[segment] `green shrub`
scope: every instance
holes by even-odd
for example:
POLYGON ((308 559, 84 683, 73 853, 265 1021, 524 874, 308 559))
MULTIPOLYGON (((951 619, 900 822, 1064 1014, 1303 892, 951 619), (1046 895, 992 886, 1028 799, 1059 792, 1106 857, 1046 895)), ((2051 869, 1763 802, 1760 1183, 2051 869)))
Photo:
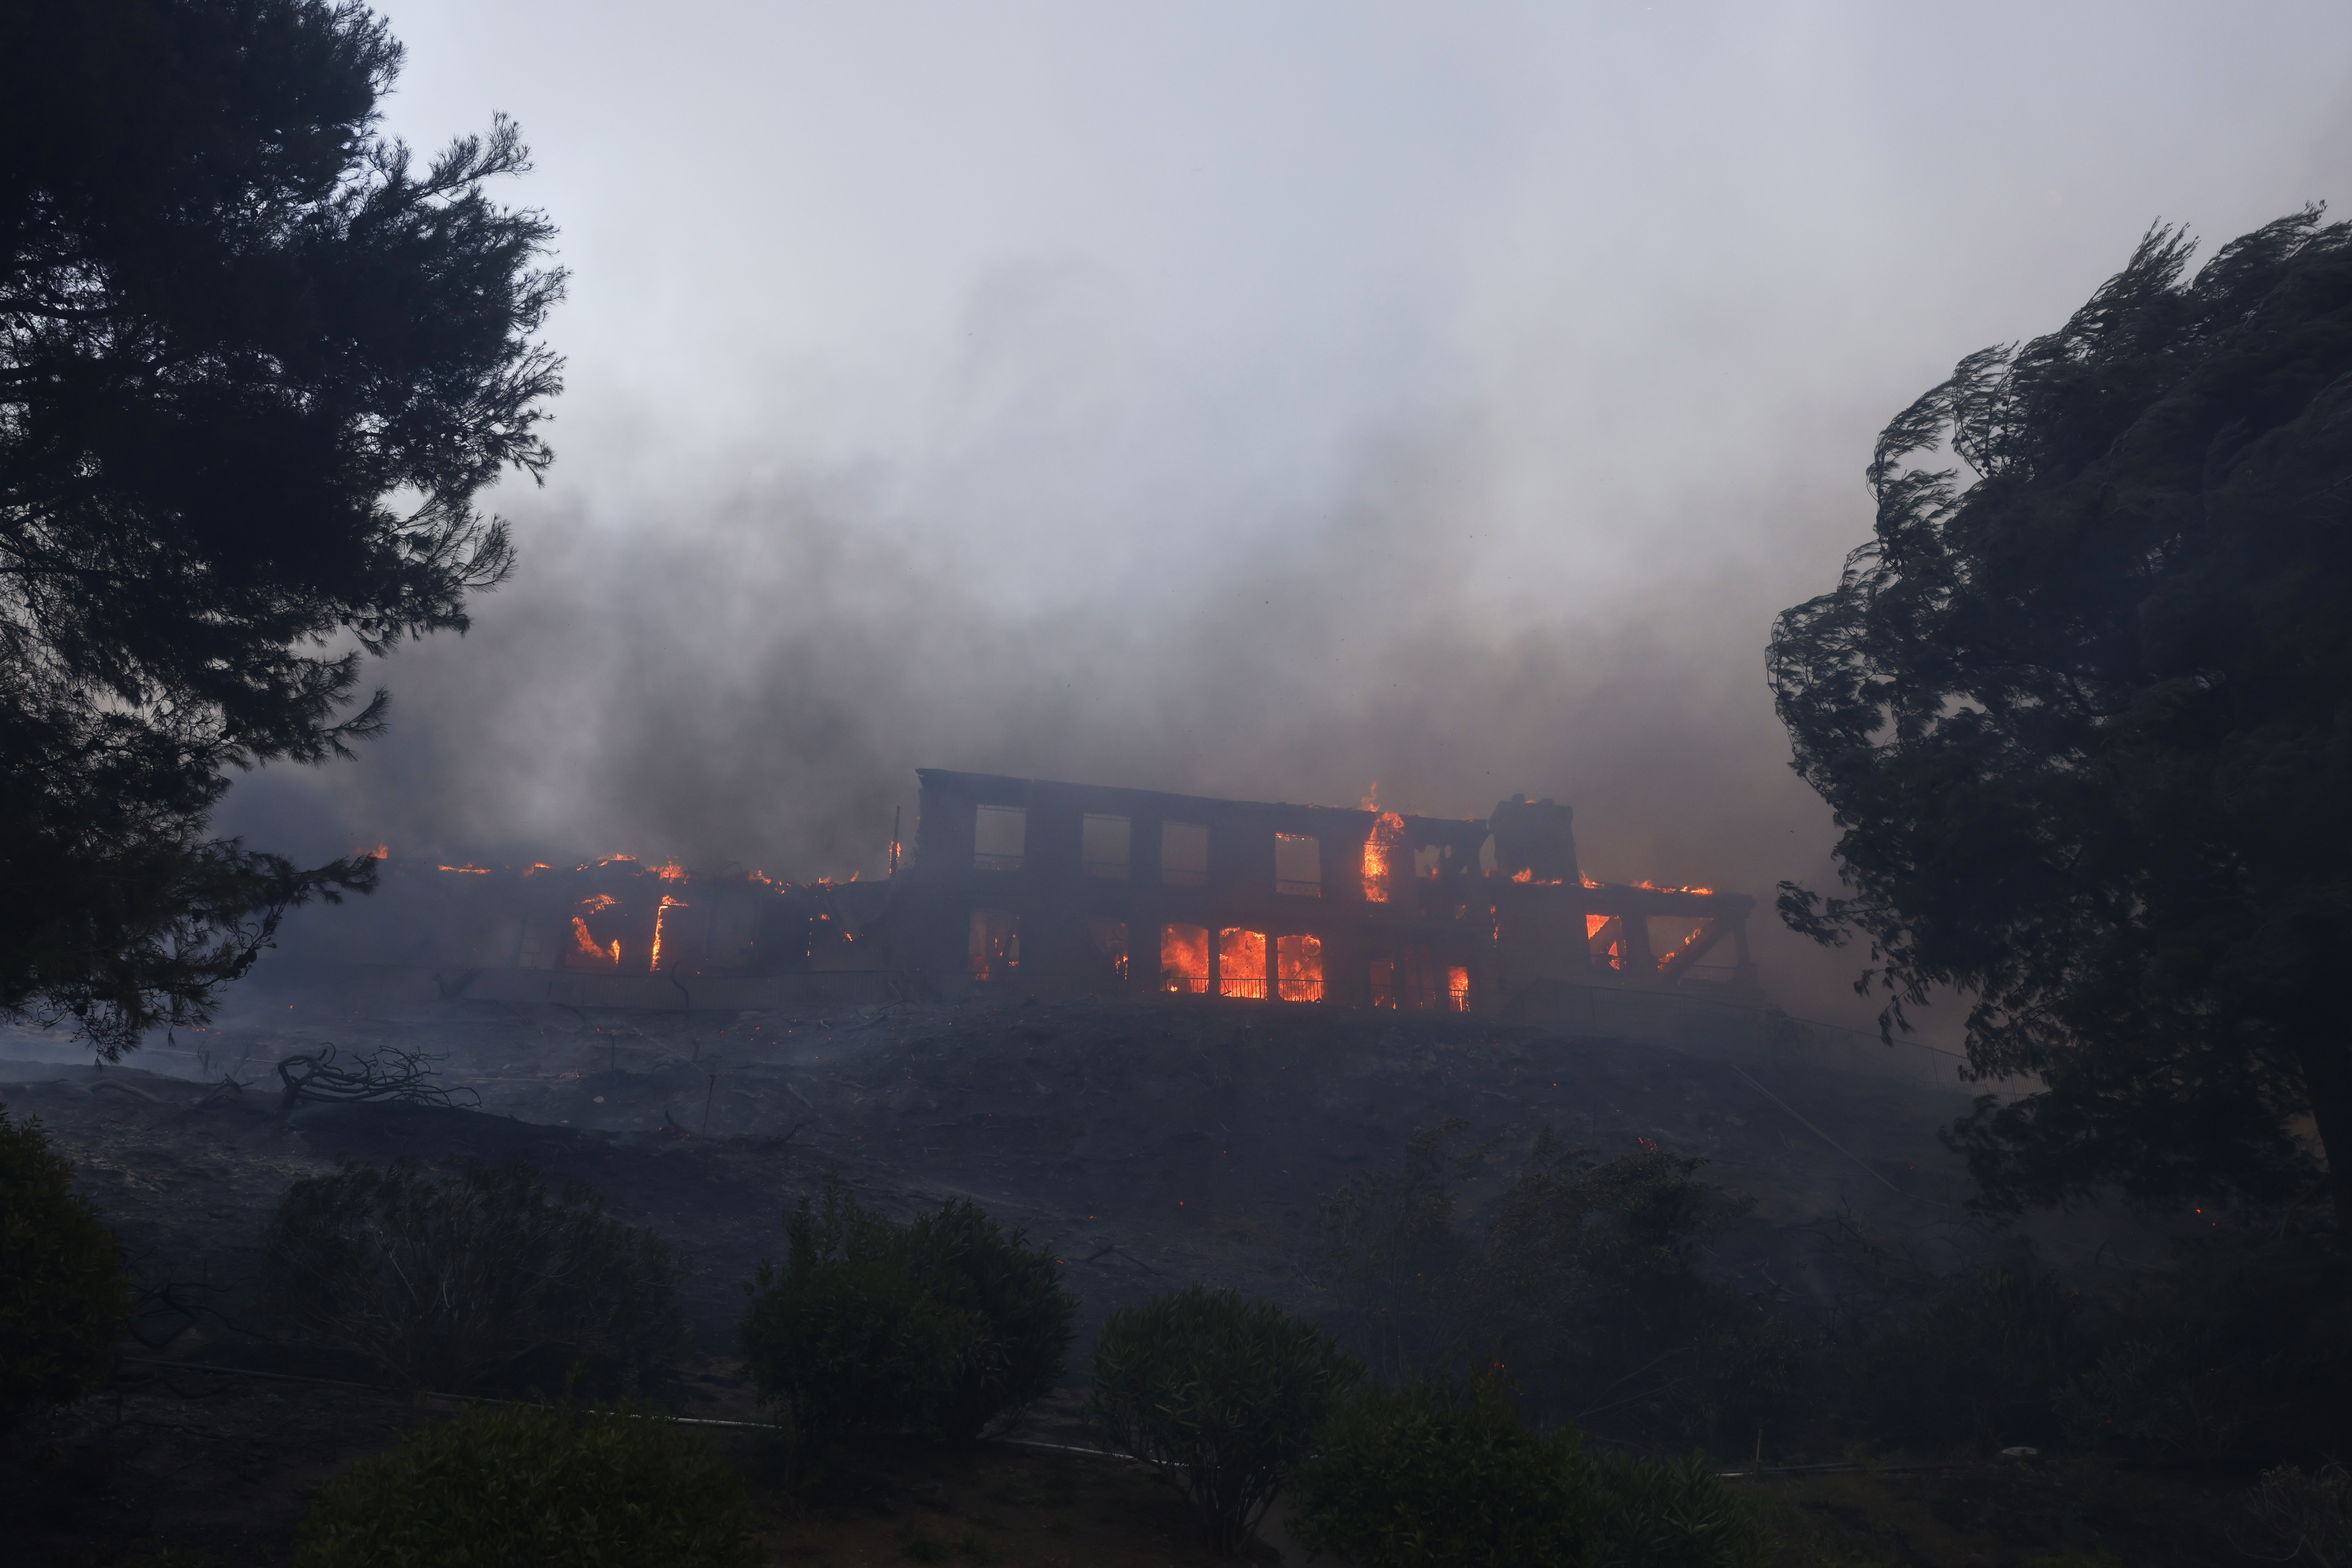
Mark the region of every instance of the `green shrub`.
POLYGON ((1050 1393, 1060 1374, 1077 1305, 1063 1289, 1050 1253, 1026 1246, 1024 1232, 1007 1235, 976 1205, 960 1199, 904 1226, 865 1209, 843 1189, 836 1173, 829 1177, 820 1207, 804 1197, 787 1221, 788 1253, 782 1267, 763 1260, 747 1290, 751 1301, 739 1331, 739 1347, 761 1399, 779 1406, 803 1456, 815 1458, 855 1432, 919 1424, 954 1441, 973 1439, 994 1420, 1050 1393))
POLYGON ((2047 1445, 2059 1432, 2053 1401, 2061 1386, 2087 1365, 2092 1345, 2079 1320, 2078 1300, 2049 1277, 1996 1268, 1969 1277, 1916 1311, 1906 1323, 1858 1347, 1852 1372, 1858 1409, 1873 1435, 1895 1443, 1928 1448, 1966 1446, 1987 1451, 2015 1444, 2047 1445))
POLYGON ((1198 1285, 1108 1313, 1094 1348, 1087 1421, 1107 1445, 1143 1462, 1186 1497, 1214 1551, 1234 1553, 1250 1536, 1286 1473, 1305 1458, 1335 1406, 1361 1376, 1363 1367, 1324 1332, 1265 1303, 1250 1303, 1232 1290, 1210 1292, 1198 1285))
POLYGON ((1534 1412, 1655 1440, 1739 1442, 1760 1422, 1782 1424, 1811 1351, 1809 1340, 1770 1315, 1761 1300, 1702 1275, 1705 1244, 1744 1215, 1751 1204, 1700 1179, 1706 1162, 1653 1148, 1602 1163, 1543 1131, 1510 1186, 1475 1217, 1459 1215, 1465 1188, 1499 1146, 1499 1138, 1461 1149, 1467 1124, 1452 1120, 1411 1138, 1397 1168, 1357 1177, 1323 1206, 1319 1276, 1341 1304, 1341 1326, 1350 1342, 1392 1379, 1492 1349, 1506 1351, 1521 1402, 1534 1412))
POLYGON ((1572 1427, 1545 1438, 1529 1428, 1498 1383, 1482 1377, 1462 1387, 1418 1381, 1394 1392, 1369 1391, 1347 1404, 1326 1429, 1318 1457, 1297 1473, 1291 1492, 1299 1506, 1291 1526, 1295 1537, 1312 1552, 1334 1552, 1364 1568, 1513 1568, 1530 1563, 1573 1568, 1584 1563, 1589 1506, 1578 1472, 1579 1440, 1572 1427))
POLYGON ((132 1314, 132 1293, 118 1238, 100 1221, 94 1207, 71 1191, 72 1165, 53 1152, 37 1119, 13 1125, 0 1105, 0 1431, 41 1410, 73 1401, 100 1387, 111 1372, 113 1342, 132 1314))
POLYGON ((931 1296, 955 1316, 961 1329, 950 1383, 929 1415, 940 1434, 956 1442, 975 1439, 991 1423, 1050 1394, 1060 1377, 1078 1304, 1062 1287, 1056 1264, 1048 1251, 1025 1246, 1025 1234, 1016 1229, 1009 1237, 980 1208, 964 1199, 914 1222, 911 1239, 917 1266, 931 1296))
POLYGON ((394 1452, 371 1457, 324 1488, 300 1531, 298 1562, 305 1568, 751 1568, 763 1560, 752 1531, 744 1484, 733 1470, 666 1421, 612 1414, 489 1406, 409 1436, 394 1452))
POLYGON ((787 1221, 788 1254, 782 1267, 763 1259, 747 1290, 751 1301, 739 1331, 739 1347, 761 1399, 778 1406, 803 1455, 816 1458, 855 1432, 924 1420, 946 1401, 954 1386, 966 1325, 927 1286, 912 1232, 866 1210, 844 1192, 836 1174, 829 1178, 820 1208, 804 1197, 787 1221))
POLYGON ((1724 1485, 1713 1466, 1700 1454, 1675 1460, 1655 1460, 1589 1449, 1579 1463, 1578 1472, 1591 1500, 1591 1531, 1588 1568, 1755 1568, 1772 1560, 1771 1542, 1724 1485))
POLYGON ((2342 1453, 2343 1412, 2352 1402, 2352 1301, 2347 1300, 2340 1252, 2310 1237, 2292 1236, 2220 1241, 2189 1250, 2171 1277, 2110 1326, 2096 1363, 2059 1394, 2055 1405, 2069 1434, 2080 1442, 2158 1461, 2237 1468, 2325 1460, 2342 1453))
POLYGON ((571 1183, 552 1200, 529 1165, 469 1166, 458 1177, 434 1177, 411 1160, 383 1170, 347 1164, 335 1175, 298 1182, 283 1197, 267 1240, 262 1300, 291 1338, 362 1358, 401 1384, 457 1392, 486 1384, 557 1384, 572 1366, 583 1366, 612 1380, 642 1374, 685 1348, 684 1319, 674 1299, 684 1259, 667 1242, 604 1216, 602 1196, 571 1183))

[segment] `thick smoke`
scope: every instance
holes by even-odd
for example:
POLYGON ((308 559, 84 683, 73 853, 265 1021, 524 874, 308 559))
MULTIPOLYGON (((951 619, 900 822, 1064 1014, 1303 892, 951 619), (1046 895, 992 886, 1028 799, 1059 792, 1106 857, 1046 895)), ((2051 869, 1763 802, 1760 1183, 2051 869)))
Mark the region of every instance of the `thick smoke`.
MULTIPOLYGON (((1591 873, 1767 894, 1782 877, 1827 885, 1828 814, 1790 773, 1761 669, 1771 615, 1827 587, 1869 523, 1859 473, 1877 428, 1967 351, 2057 326, 2161 215, 2222 239, 2328 191, 2342 175, 2347 13, 2310 0, 2263 13, 1997 5, 1959 27, 1942 13, 1730 5, 1197 8, 1162 17, 1054 6, 889 17, 715 2, 656 24, 617 7, 397 0, 390 18, 411 49, 392 125, 424 147, 511 110, 540 153, 527 192, 559 225, 576 284, 553 335, 572 363, 551 489, 500 498, 520 530, 522 573, 478 605, 474 632, 403 649, 379 669, 394 696, 393 733, 354 763, 257 774, 231 795, 221 827, 313 858, 384 841, 399 855, 496 862, 625 851, 797 878, 875 871, 919 765, 1331 803, 1477 816, 1517 790, 1573 804, 1591 873)), ((1760 910, 1758 955, 1792 1008, 1867 1017, 1843 986, 1857 963, 1790 940, 1760 910)))
MULTIPOLYGON (((1488 563, 1456 519, 1475 506, 1456 438, 1384 443, 1330 506, 1202 558, 1209 540, 1166 539, 1167 558, 1026 605, 1000 592, 986 540, 891 519, 871 478, 770 483, 694 516, 598 520, 527 513, 519 580, 480 602, 475 631, 404 649, 380 669, 394 692, 394 732, 352 764, 257 777, 240 789, 223 826, 317 855, 383 841, 401 856, 490 863, 623 851, 798 879, 880 870, 896 807, 913 816, 915 767, 936 765, 1245 797, 1353 805, 1375 784, 1384 805, 1472 817, 1517 790, 1574 804, 1589 874, 1766 892, 1780 876, 1824 876, 1825 813, 1792 774, 1762 678, 1761 644, 1787 585, 1704 561, 1599 604, 1550 550, 1531 557, 1538 613, 1513 618, 1482 606, 1469 579, 1488 563)), ((1814 1012, 1840 1006, 1843 959, 1827 967, 1759 914, 1759 954, 1814 1012)), ((1852 494, 1822 509, 1850 529, 1862 512, 1852 494)))

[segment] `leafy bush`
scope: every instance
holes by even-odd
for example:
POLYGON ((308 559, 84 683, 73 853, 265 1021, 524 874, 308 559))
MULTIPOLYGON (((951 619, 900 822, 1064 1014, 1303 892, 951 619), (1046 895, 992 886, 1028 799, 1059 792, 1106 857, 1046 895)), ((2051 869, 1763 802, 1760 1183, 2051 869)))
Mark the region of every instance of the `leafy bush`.
POLYGON ((1896 1443, 1927 1447, 1966 1446, 1987 1451, 2013 1444, 2047 1445, 2059 1432, 2053 1401, 2063 1385, 2088 1364, 2092 1342, 2079 1320, 2079 1301, 2050 1278, 1999 1268, 1969 1276, 1915 1312, 1907 1322, 1859 1346, 1851 1371, 1855 1404, 1873 1434, 1896 1443))
POLYGON ((552 1200, 529 1165, 469 1166, 458 1177, 435 1177, 412 1160, 383 1169, 347 1164, 335 1175, 297 1182, 282 1200, 268 1235, 264 1265, 264 1301, 293 1338, 360 1357, 402 1384, 458 1392, 487 1384, 559 1381, 576 1363, 613 1377, 641 1374, 683 1349, 687 1334, 675 1295, 684 1259, 667 1242, 605 1217, 601 1195, 571 1183, 552 1200))
POLYGON ((70 1163, 54 1152, 37 1118, 15 1125, 0 1105, 0 1431, 42 1409, 71 1402, 102 1385, 111 1371, 113 1341, 132 1315, 132 1294, 119 1242, 88 1202, 72 1193, 70 1163))
POLYGON ((950 1384, 929 1414, 940 1434, 958 1442, 976 1438, 991 1423, 1048 1394, 1059 1379, 1078 1304, 1064 1289, 1051 1253, 1025 1246, 1025 1233, 1016 1229, 1009 1237, 976 1205, 958 1199, 914 1223, 910 1238, 917 1266, 933 1299, 954 1314, 961 1330, 950 1384))
POLYGON ((919 1423, 953 1441, 975 1438, 994 1420, 1050 1393, 1059 1377, 1076 1310, 1048 1252, 1028 1247, 1021 1230, 1008 1236, 976 1205, 960 1199, 904 1226, 865 1209, 843 1190, 836 1173, 829 1178, 820 1208, 804 1197, 787 1221, 788 1254, 782 1267, 763 1260, 747 1290, 751 1301, 739 1331, 739 1346, 762 1399, 780 1406, 803 1453, 814 1458, 856 1431, 919 1423))
POLYGON ((1578 1464, 1578 1474, 1590 1497, 1591 1529, 1588 1568, 1754 1568, 1771 1560, 1770 1540, 1739 1506, 1705 1456, 1696 1454, 1678 1460, 1655 1460, 1590 1449, 1578 1464))
POLYGON ((369 1458, 324 1488, 301 1530, 298 1561, 302 1568, 752 1568, 763 1559, 752 1531, 744 1483, 733 1470, 666 1421, 614 1414, 513 1406, 483 1408, 409 1436, 395 1451, 369 1458))
POLYGON ((1584 1563, 1589 1506, 1578 1468, 1580 1443, 1572 1427, 1544 1437, 1527 1427, 1506 1391, 1492 1378, 1478 1378, 1463 1386, 1418 1380, 1395 1392, 1370 1391, 1349 1402, 1325 1430, 1318 1457, 1297 1472, 1292 1489, 1298 1504, 1292 1532, 1311 1552, 1334 1552, 1364 1568, 1408 1568, 1423 1564, 1461 1568, 1515 1568, 1527 1563, 1574 1568, 1584 1563))
POLYGON ((2340 1252, 2312 1238, 2290 1235, 2254 1240, 2228 1240, 2191 1249, 2162 1288, 2117 1319, 2095 1365, 2059 1394, 2055 1406, 2069 1433, 2079 1441, 2153 1459, 2232 1467, 2323 1460, 2341 1452, 2343 1412, 2352 1402, 2352 1300, 2347 1300, 2340 1252))
POLYGON ((829 1178, 820 1208, 804 1197, 787 1220, 788 1254, 782 1267, 763 1259, 747 1290, 751 1301, 739 1331, 739 1348, 761 1400, 778 1405, 803 1454, 819 1456, 853 1432, 925 1419, 951 1397, 960 1368, 960 1352, 971 1338, 963 1315, 942 1301, 926 1279, 913 1232, 865 1209, 843 1191, 837 1174, 829 1178))
POLYGON ((1362 1366, 1325 1332, 1265 1303, 1248 1302, 1234 1290, 1210 1292, 1198 1285, 1108 1314, 1093 1352, 1087 1421, 1108 1446, 1133 1456, 1186 1497, 1214 1551, 1234 1553, 1249 1538, 1286 1473, 1304 1458, 1339 1402, 1361 1376, 1362 1366))
POLYGON ((1457 1153, 1451 1147, 1466 1125, 1453 1120, 1412 1137, 1397 1171, 1354 1180, 1324 1206, 1323 1281, 1341 1301, 1350 1341, 1393 1378, 1493 1350, 1509 1362, 1523 1402, 1538 1413, 1681 1440, 1737 1440, 1759 1420, 1780 1421, 1810 1350, 1803 1337, 1770 1318, 1759 1300, 1699 1274, 1701 1247, 1749 1206, 1698 1178, 1704 1162, 1652 1148, 1601 1163, 1543 1132, 1510 1188, 1474 1222, 1456 1218, 1456 1193, 1496 1149, 1496 1140, 1457 1153))

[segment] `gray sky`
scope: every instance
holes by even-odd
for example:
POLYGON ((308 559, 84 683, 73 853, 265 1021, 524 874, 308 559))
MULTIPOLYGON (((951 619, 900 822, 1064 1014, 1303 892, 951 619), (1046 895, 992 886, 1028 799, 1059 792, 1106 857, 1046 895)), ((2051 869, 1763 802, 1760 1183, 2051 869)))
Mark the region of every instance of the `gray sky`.
MULTIPOLYGON (((2054 328, 2162 217, 2219 242, 2308 201, 2352 195, 2352 7, 2338 4, 2150 5, 810 5, 399 0, 385 8, 409 58, 388 121, 424 152, 506 110, 520 121, 539 170, 502 193, 554 218, 574 284, 549 334, 572 363, 549 485, 499 492, 525 552, 518 580, 478 605, 476 628, 388 660, 395 729, 355 764, 257 775, 232 795, 222 826, 301 853, 378 840, 432 855, 631 850, 802 876, 871 869, 918 764, 1350 804, 1376 779, 1385 803, 1472 816, 1516 789, 1570 801, 1595 874, 1767 891, 1778 877, 1827 878, 1828 815, 1788 772, 1760 663, 1772 613, 1827 587, 1869 523, 1860 471, 1878 426, 1967 352, 2054 328)), ((1802 1006, 1853 1009, 1835 984, 1852 967, 1780 937, 1764 947, 1802 1006)))

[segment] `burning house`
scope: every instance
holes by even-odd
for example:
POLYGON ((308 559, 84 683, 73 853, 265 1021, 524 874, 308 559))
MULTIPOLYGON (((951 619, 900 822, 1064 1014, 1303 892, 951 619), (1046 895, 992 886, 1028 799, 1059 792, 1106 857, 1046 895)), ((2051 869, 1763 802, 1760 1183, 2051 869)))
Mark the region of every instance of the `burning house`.
POLYGON ((570 868, 391 867, 371 939, 375 967, 429 980, 441 994, 644 1008, 740 1007, 864 1002, 903 996, 1172 994, 1241 1001, 1521 1016, 1570 1015, 1633 1026, 1678 1003, 1762 1004, 1745 928, 1752 900, 1704 889, 1604 884, 1581 875, 1569 806, 1514 798, 1480 821, 1415 816, 1378 809, 1250 802, 940 770, 921 770, 917 836, 883 882, 788 884, 754 871, 694 871, 615 854, 570 868))
POLYGON ((1569 807, 1549 802, 1501 802, 1486 821, 1410 816, 1377 809, 1249 802, 922 769, 919 834, 877 930, 891 963, 976 989, 1040 994, 1149 992, 1343 1005, 1499 1014, 1553 1010, 1591 987, 1760 999, 1744 925, 1753 900, 1708 889, 1606 885, 1582 877, 1569 807))

